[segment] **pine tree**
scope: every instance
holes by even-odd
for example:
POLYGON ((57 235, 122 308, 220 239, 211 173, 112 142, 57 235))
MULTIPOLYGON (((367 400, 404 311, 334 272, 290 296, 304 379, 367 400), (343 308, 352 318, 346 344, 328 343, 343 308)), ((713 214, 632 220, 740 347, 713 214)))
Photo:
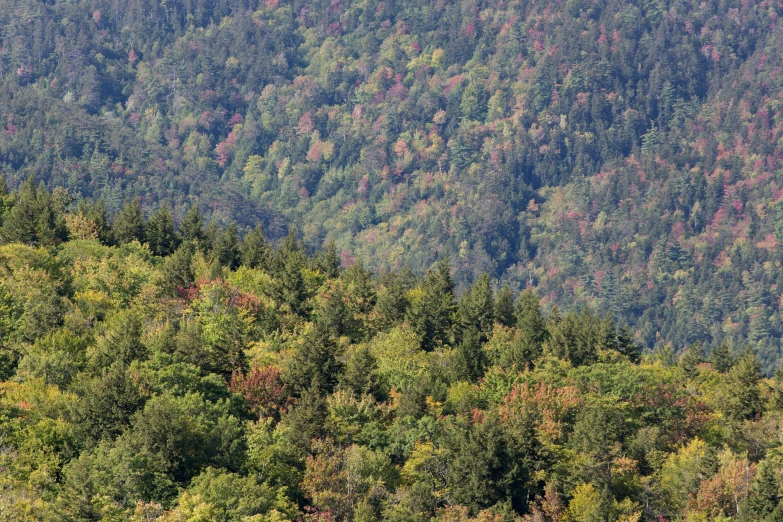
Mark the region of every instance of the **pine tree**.
POLYGON ((216 236, 212 246, 212 252, 211 257, 219 262, 221 265, 233 270, 239 266, 240 253, 239 246, 239 240, 237 232, 236 223, 232 223, 216 236))
POLYGON ((494 314, 495 321, 504 326, 509 327, 513 326, 515 321, 514 314, 514 302, 513 295, 509 287, 505 286, 504 285, 498 293, 495 301, 494 314))
POLYGON ((145 242, 145 225, 143 215, 138 200, 134 198, 123 206, 119 213, 115 217, 112 227, 112 233, 114 240, 117 244, 124 244, 134 241, 145 242))
POLYGON ((303 248, 296 237, 296 231, 292 228, 279 249, 274 252, 270 266, 274 279, 274 288, 276 301, 289 305, 291 310, 302 315, 306 313, 306 291, 304 278, 302 272, 306 265, 306 256, 303 248))
POLYGON ((730 418, 736 420, 753 419, 763 412, 764 406, 758 384, 760 380, 760 366, 754 354, 748 348, 728 373, 728 383, 726 407, 726 412, 730 418))
POLYGON ((459 315, 460 327, 463 332, 474 330, 480 335, 480 342, 486 341, 493 326, 494 306, 492 292, 490 285, 490 280, 488 274, 484 273, 477 280, 474 284, 462 297, 459 303, 459 315))
POLYGON ((201 245, 204 241, 205 237, 200 210, 197 204, 193 204, 188 210, 188 211, 180 223, 178 229, 179 234, 183 241, 187 241, 192 242, 196 245, 201 245))
POLYGON ((682 356, 680 360, 680 364, 684 372, 689 379, 694 378, 698 373, 697 367, 703 360, 703 352, 701 344, 702 343, 696 342, 689 347, 682 356))
POLYGON ((35 179, 32 175, 22 186, 17 193, 11 209, 4 214, 3 225, 0 235, 3 241, 9 243, 20 243, 32 245, 49 245, 66 240, 67 236, 63 215, 53 202, 50 194, 42 187, 36 186, 35 179))
POLYGON ((547 331, 546 322, 541 312, 538 298, 532 290, 527 289, 520 296, 517 302, 516 313, 516 325, 520 332, 520 337, 529 352, 533 354, 541 354, 542 345, 548 336, 547 331))
POLYGON ((433 349, 440 344, 448 343, 452 333, 452 328, 457 308, 454 293, 454 284, 451 277, 448 259, 444 259, 438 263, 436 267, 428 272, 422 284, 422 293, 421 298, 414 302, 409 312, 409 319, 415 331, 420 337, 422 341, 422 348, 429 351, 433 349))
POLYGON ((177 289, 189 287, 193 280, 194 276, 192 268, 192 258, 195 252, 194 243, 187 241, 180 245, 174 253, 166 259, 163 268, 163 274, 167 285, 171 291, 176 291, 177 289))
POLYGON ((101 198, 96 201, 86 198, 79 201, 76 212, 89 222, 93 224, 98 235, 98 239, 105 244, 110 243, 111 237, 111 230, 105 206, 105 201, 101 198))
POLYGON ((176 232, 173 219, 167 207, 164 204, 156 213, 151 216, 145 227, 145 237, 149 245, 151 250, 155 255, 163 257, 171 255, 176 249, 179 244, 179 238, 176 232))
POLYGON ((340 273, 340 261, 335 243, 330 241, 325 248, 318 252, 311 260, 311 262, 313 269, 320 271, 326 275, 326 277, 331 279, 339 277, 340 273))
POLYGON ((262 226, 259 224, 252 230, 245 235, 240 246, 240 256, 241 264, 250 268, 268 269, 270 260, 270 249, 265 240, 262 226))
POLYGON ((714 348, 710 356, 709 361, 715 370, 721 373, 725 373, 730 370, 734 363, 732 356, 727 345, 723 343, 714 348))
POLYGON ((484 375, 486 364, 486 360, 485 353, 482 347, 481 340, 482 334, 477 328, 471 327, 463 333, 462 340, 457 349, 456 359, 458 374, 461 380, 465 380, 471 382, 475 382, 484 375))

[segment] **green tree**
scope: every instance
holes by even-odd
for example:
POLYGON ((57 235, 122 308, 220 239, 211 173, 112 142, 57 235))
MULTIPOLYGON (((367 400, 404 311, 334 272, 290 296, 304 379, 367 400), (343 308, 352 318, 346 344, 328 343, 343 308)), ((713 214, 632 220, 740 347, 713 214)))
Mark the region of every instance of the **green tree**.
POLYGON ((114 241, 118 244, 125 244, 133 241, 146 242, 144 218, 137 198, 135 198, 127 202, 115 217, 112 226, 112 230, 114 241))
POLYGON ((714 369, 722 373, 728 372, 734 364, 734 361, 728 346, 722 343, 714 348, 710 355, 709 360, 714 369))
POLYGON ((199 207, 197 204, 193 204, 188 210, 181 222, 179 223, 178 232, 183 241, 188 242, 192 242, 196 245, 202 245, 205 239, 205 233, 203 227, 202 219, 199 207))
POLYGON ((262 226, 259 224, 244 236, 240 246, 240 255, 241 265, 253 268, 267 269, 270 261, 270 249, 265 239, 262 226))
POLYGON ((154 254, 160 256, 169 256, 175 251, 179 244, 179 237, 176 232, 173 219, 167 207, 163 204, 157 212, 150 217, 145 227, 144 236, 154 254))
POLYGON ((548 334, 546 325, 546 321, 540 309, 539 299, 531 289, 527 289, 520 296, 517 302, 516 309, 516 326, 520 331, 522 342, 530 353, 541 353, 542 344, 547 338, 548 334))
POLYGON ((192 259, 195 252, 194 242, 186 241, 177 248, 172 255, 167 258, 162 269, 163 274, 166 284, 171 291, 175 291, 180 288, 186 288, 194 281, 194 276, 192 266, 192 259))
POLYGON ((230 225, 218 233, 212 244, 212 258, 220 262, 221 265, 230 269, 236 269, 239 265, 240 257, 239 240, 237 232, 237 228, 235 223, 231 223, 230 225))
POLYGON ((426 350, 432 350, 438 345, 448 343, 452 335, 452 329, 457 309, 454 293, 454 284, 451 276, 449 262, 447 258, 437 264, 435 268, 430 270, 425 277, 421 289, 421 297, 413 302, 408 317, 415 331, 422 340, 422 348, 426 350))
POLYGON ((495 321, 504 326, 509 327, 513 326, 515 322, 514 311, 514 302, 513 295, 509 287, 503 286, 496 296, 494 310, 493 314, 495 321))
POLYGON ((51 245, 67 239, 67 232, 63 216, 51 196, 43 187, 36 186, 35 178, 31 175, 17 192, 10 210, 5 213, 0 234, 4 242, 9 243, 13 242, 34 245, 51 245))
POLYGON ((462 332, 466 332, 472 330, 479 333, 481 341, 485 341, 492 329, 494 316, 494 306, 493 297, 488 274, 484 273, 477 280, 470 289, 465 292, 459 302, 459 321, 462 332))

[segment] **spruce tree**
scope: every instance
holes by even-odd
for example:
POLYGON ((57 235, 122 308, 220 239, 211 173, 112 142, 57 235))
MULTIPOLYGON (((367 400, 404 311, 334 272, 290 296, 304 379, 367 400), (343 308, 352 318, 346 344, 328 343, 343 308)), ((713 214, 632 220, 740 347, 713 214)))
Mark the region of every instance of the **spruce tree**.
POLYGON ((17 193, 11 209, 4 214, 2 229, 0 235, 3 241, 9 243, 20 243, 32 245, 50 245, 67 239, 67 233, 62 213, 53 202, 50 194, 42 187, 36 186, 35 179, 32 175, 22 186, 17 193))
POLYGON ((188 210, 188 211, 180 223, 178 229, 179 234, 183 241, 187 241, 192 242, 196 245, 201 245, 205 238, 200 210, 197 204, 193 204, 188 210))
POLYGON ((297 240, 295 230, 292 228, 279 249, 274 252, 270 266, 274 280, 274 286, 275 298, 279 303, 288 305, 291 310, 302 315, 306 313, 306 292, 305 283, 302 271, 306 266, 306 257, 303 246, 297 240))
POLYGON ((82 216, 85 220, 94 224, 99 239, 102 243, 106 244, 110 243, 111 237, 111 230, 105 207, 105 203, 102 198, 94 201, 88 197, 79 201, 77 208, 77 213, 82 216))
POLYGON ((494 317, 495 321, 504 326, 509 327, 513 326, 515 321, 514 314, 514 301, 512 292, 508 286, 503 286, 496 296, 494 310, 494 317))
POLYGON ((192 258, 195 252, 194 242, 186 241, 179 246, 172 255, 167 258, 163 266, 163 274, 167 285, 170 291, 176 291, 177 289, 189 287, 193 280, 194 276, 192 266, 192 258))
POLYGON ((478 333, 482 342, 488 338, 493 326, 494 306, 492 292, 490 285, 490 280, 488 274, 484 273, 477 280, 474 284, 461 298, 459 304, 459 314, 460 328, 462 332, 474 330, 478 333))
POLYGON ((520 332, 521 343, 525 346, 527 352, 534 356, 541 353, 542 345, 548 336, 546 322, 541 312, 538 298, 532 290, 527 289, 520 296, 517 302, 516 311, 516 325, 520 332))
POLYGON ((714 348, 710 356, 709 361, 714 369, 721 373, 725 373, 730 370, 734 363, 733 358, 727 345, 723 343, 714 348))
POLYGON ((116 216, 112 225, 112 233, 114 241, 118 244, 122 244, 129 243, 133 241, 145 242, 145 224, 143 215, 137 198, 135 198, 127 202, 116 216))
POLYGON ((212 258, 216 260, 223 266, 233 270, 239 266, 240 253, 239 246, 239 240, 237 232, 237 228, 235 223, 231 223, 230 225, 220 232, 217 235, 212 246, 212 258))
POLYGON ((703 360, 703 352, 701 343, 695 342, 685 351, 680 360, 680 365, 687 377, 690 379, 694 378, 698 373, 697 367, 703 360))
POLYGON ((245 235, 240 246, 240 260, 242 265, 252 268, 268 269, 270 258, 270 249, 265 240, 263 230, 260 224, 245 235))
POLYGON ((461 342, 457 349, 456 359, 459 378, 470 382, 475 382, 484 375, 486 364, 485 354, 481 342, 482 334, 476 327, 472 327, 463 333, 461 342))
POLYGON ((312 268, 325 274, 327 278, 333 279, 339 277, 340 273, 340 259, 337 253, 337 248, 334 242, 330 241, 325 248, 319 251, 311 260, 312 268))
POLYGON ((457 309, 454 293, 454 284, 451 277, 448 259, 444 259, 428 272, 422 284, 422 296, 414 302, 409 311, 409 320, 416 333, 421 337, 423 350, 431 351, 440 344, 448 343, 451 337, 453 324, 457 309))
POLYGON ((179 238, 176 232, 173 220, 167 206, 163 205, 156 213, 151 216, 145 228, 145 237, 149 245, 151 250, 155 255, 163 257, 171 255, 175 251, 179 244, 179 238))

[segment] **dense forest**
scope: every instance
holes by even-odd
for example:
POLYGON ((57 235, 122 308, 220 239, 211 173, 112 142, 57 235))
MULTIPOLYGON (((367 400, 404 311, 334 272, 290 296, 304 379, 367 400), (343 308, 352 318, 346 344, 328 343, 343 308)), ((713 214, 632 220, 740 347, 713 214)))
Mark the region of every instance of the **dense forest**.
POLYGON ((672 344, 677 351, 699 340, 710 350, 725 342, 737 350, 751 345, 768 375, 780 357, 783 218, 783 33, 781 0, 612 0, 462 0, 261 0, 11 0, 0 3, 0 170, 15 190, 31 175, 74 196, 101 198, 110 217, 130 198, 138 196, 143 213, 151 215, 166 205, 178 223, 192 205, 199 205, 208 220, 226 225, 236 220, 239 236, 262 222, 269 239, 281 240, 292 223, 310 252, 334 243, 344 266, 359 258, 375 272, 409 269, 420 276, 449 255, 459 293, 487 272, 494 284, 521 291, 531 282, 539 290, 543 308, 610 313, 629 322, 634 338, 648 348, 672 344))
POLYGON ((74 201, 66 190, 48 191, 29 177, 16 192, 0 191, 0 521, 271 522, 399 521, 492 522, 781 521, 783 515, 783 371, 765 379, 750 342, 743 351, 721 344, 710 350, 695 342, 679 355, 669 346, 646 352, 621 323, 589 309, 544 311, 533 285, 518 294, 506 286, 496 289, 485 273, 458 296, 447 258, 418 278, 409 268, 375 274, 358 261, 345 268, 334 243, 310 254, 293 229, 277 246, 266 239, 260 225, 240 238, 236 226, 206 225, 197 206, 190 207, 177 227, 166 205, 145 219, 139 202, 131 199, 111 220, 103 203, 89 199, 74 201))

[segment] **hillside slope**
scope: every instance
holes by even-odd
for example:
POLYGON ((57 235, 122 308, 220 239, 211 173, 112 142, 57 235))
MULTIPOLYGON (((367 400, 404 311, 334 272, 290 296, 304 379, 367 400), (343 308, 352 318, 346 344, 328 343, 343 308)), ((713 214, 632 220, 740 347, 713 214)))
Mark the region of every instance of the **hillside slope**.
POLYGON ((106 200, 110 212, 136 194, 149 211, 166 201, 179 218, 194 201, 218 221, 263 222, 270 237, 281 237, 290 223, 296 225, 311 248, 334 239, 346 262, 358 257, 377 269, 409 265, 420 274, 441 256, 450 255, 460 287, 483 272, 520 288, 533 281, 548 306, 590 305, 628 319, 644 344, 735 341, 748 337, 769 370, 782 332, 779 283, 783 233, 781 142, 783 87, 781 1, 636 2, 340 1, 108 1, 43 2, 16 0, 1 5, 0 168, 14 187, 31 173, 50 184, 106 200))

